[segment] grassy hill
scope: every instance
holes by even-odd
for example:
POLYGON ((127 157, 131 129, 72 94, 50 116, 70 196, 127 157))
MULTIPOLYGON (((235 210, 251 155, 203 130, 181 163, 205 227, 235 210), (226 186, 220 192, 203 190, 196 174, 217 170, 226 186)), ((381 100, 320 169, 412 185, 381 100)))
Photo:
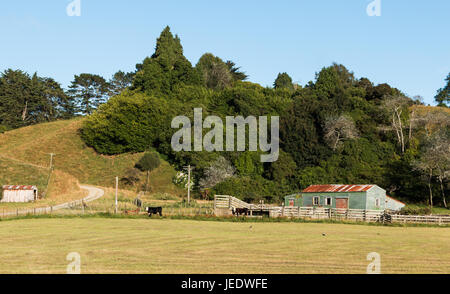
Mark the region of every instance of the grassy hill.
POLYGON ((0 186, 5 185, 34 185, 38 187, 39 197, 44 197, 35 203, 2 203, 0 206, 4 212, 9 209, 13 209, 27 207, 36 207, 48 205, 54 205, 58 203, 82 198, 87 193, 80 189, 76 178, 59 170, 53 171, 49 179, 49 170, 48 168, 22 162, 20 160, 5 158, 0 154, 0 186))
POLYGON ((49 173, 48 169, 45 169, 34 166, 24 164, 10 159, 4 158, 3 159, 0 154, 0 181, 1 185, 19 185, 25 183, 30 183, 37 186, 40 192, 45 189, 47 182, 49 173))
MULTIPOLYGON (((45 190, 48 174, 48 170, 50 159, 50 153, 56 154, 53 159, 54 170, 48 193, 49 197, 58 197, 71 191, 77 186, 76 182, 107 187, 113 187, 115 176, 123 176, 126 170, 133 167, 143 154, 125 154, 117 156, 104 156, 97 153, 91 148, 85 145, 79 136, 79 131, 83 119, 73 119, 35 125, 0 134, 0 185, 8 184, 37 185, 41 191, 45 190)), ((166 162, 162 160, 161 166, 151 173, 150 180, 151 193, 167 193, 180 196, 184 191, 172 184, 172 178, 176 171, 166 162)), ((146 175, 142 174, 142 184, 146 175)), ((131 190, 136 188, 127 187, 131 190)))

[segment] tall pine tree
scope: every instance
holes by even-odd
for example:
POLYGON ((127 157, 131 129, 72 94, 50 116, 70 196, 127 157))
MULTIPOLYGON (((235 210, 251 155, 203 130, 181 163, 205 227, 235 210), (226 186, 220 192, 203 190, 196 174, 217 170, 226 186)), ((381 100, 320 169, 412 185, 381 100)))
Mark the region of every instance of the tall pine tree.
POLYGON ((84 73, 79 75, 75 75, 74 80, 69 87, 70 88, 68 92, 70 96, 74 99, 77 107, 77 112, 88 115, 95 111, 99 105, 106 102, 109 91, 109 85, 104 78, 98 75, 92 74, 84 73))
POLYGON ((438 106, 448 106, 448 103, 450 103, 450 74, 449 72, 445 81, 446 81, 446 86, 443 88, 439 89, 437 95, 435 96, 435 100, 438 104, 438 106))
POLYGON ((155 52, 150 58, 148 56, 141 64, 135 65, 138 71, 133 84, 133 88, 152 93, 160 93, 167 94, 171 92, 177 84, 196 85, 201 85, 201 78, 198 72, 193 68, 191 63, 186 58, 183 54, 183 49, 179 37, 172 34, 168 25, 162 32, 160 36, 157 40, 155 52))
POLYGON ((71 100, 64 92, 59 83, 50 78, 40 77, 36 74, 30 77, 28 74, 20 70, 15 70, 9 69, 0 74, 0 129, 3 130, 11 129, 38 123, 50 121, 61 118, 68 118, 74 115, 71 100))

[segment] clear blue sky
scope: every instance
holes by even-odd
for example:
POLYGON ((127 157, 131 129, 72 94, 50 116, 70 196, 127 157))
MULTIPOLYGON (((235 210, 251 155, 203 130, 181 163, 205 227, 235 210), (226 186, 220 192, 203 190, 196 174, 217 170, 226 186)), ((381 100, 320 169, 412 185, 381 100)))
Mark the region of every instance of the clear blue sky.
POLYGON ((162 1, 142 0, 81 0, 81 17, 68 17, 65 9, 71 0, 15 0, 0 2, 0 69, 13 68, 52 77, 67 87, 75 74, 86 72, 99 74, 108 78, 118 70, 132 71, 137 63, 153 53, 156 38, 167 24, 180 36, 186 57, 195 65, 202 53, 210 52, 225 60, 232 59, 250 76, 250 81, 271 86, 278 72, 288 72, 294 80, 304 84, 313 79, 317 71, 333 62, 342 63, 355 73, 356 77, 367 77, 376 84, 386 82, 412 96, 421 94, 427 103, 432 103, 437 89, 444 86, 444 79, 450 71, 450 0, 381 0, 381 17, 368 17, 366 7, 373 0, 280 0, 276 1, 252 0, 227 1, 197 0, 162 1))

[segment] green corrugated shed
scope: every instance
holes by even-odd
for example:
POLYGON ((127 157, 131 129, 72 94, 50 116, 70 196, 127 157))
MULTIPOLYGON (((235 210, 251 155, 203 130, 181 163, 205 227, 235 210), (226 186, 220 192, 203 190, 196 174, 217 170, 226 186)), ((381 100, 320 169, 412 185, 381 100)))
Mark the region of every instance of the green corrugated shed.
POLYGON ((291 195, 285 197, 285 205, 289 207, 292 203, 292 199, 301 199, 301 201, 294 202, 294 206, 309 207, 340 208, 374 210, 385 210, 386 196, 386 191, 376 185, 313 185, 303 190, 300 197, 291 195))

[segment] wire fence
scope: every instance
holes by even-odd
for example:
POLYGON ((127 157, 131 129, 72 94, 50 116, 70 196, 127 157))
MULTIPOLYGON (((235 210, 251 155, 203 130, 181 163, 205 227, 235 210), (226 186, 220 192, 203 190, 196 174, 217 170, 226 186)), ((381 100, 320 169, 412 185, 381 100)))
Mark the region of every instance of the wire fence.
MULTIPOLYGON (((38 215, 80 215, 97 214, 101 213, 110 214, 137 215, 144 215, 148 213, 145 210, 146 206, 150 206, 151 202, 140 207, 137 206, 130 201, 119 201, 116 209, 116 207, 114 202, 109 199, 102 199, 89 203, 82 200, 79 200, 59 205, 42 207, 16 209, 0 210, 0 218, 7 218, 23 216, 38 215)), ((177 202, 164 205, 157 207, 162 207, 162 214, 165 216, 210 216, 214 215, 214 210, 212 202, 188 205, 182 202, 177 202)))

